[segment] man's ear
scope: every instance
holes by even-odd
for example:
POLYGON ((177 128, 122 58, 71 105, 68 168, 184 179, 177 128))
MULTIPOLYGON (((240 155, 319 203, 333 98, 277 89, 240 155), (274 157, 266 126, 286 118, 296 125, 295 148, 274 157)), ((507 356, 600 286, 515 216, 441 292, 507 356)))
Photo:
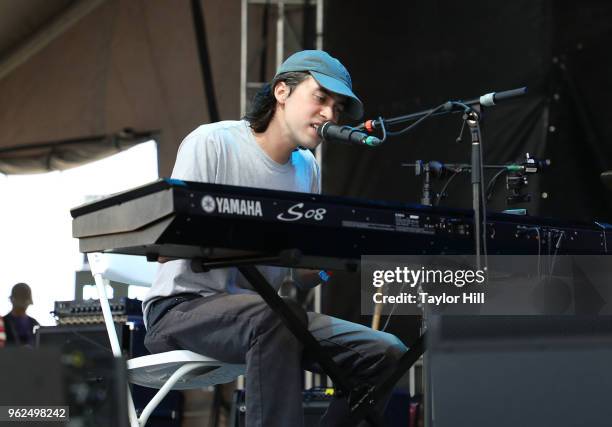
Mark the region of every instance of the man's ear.
POLYGON ((289 87, 286 83, 281 81, 281 82, 277 83, 275 87, 274 88, 274 95, 278 103, 284 104, 288 97, 290 92, 290 88, 289 87))

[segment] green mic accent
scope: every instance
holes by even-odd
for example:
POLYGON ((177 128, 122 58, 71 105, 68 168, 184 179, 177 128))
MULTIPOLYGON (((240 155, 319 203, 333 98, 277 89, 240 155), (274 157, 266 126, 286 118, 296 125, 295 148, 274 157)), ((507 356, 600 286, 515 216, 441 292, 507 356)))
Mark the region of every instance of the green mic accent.
POLYGON ((364 143, 369 146, 375 147, 375 146, 379 145, 378 138, 370 136, 369 136, 365 139, 364 143))
POLYGON ((521 171, 523 168, 523 166, 519 165, 508 165, 507 167, 506 165, 506 170, 511 171, 521 171))

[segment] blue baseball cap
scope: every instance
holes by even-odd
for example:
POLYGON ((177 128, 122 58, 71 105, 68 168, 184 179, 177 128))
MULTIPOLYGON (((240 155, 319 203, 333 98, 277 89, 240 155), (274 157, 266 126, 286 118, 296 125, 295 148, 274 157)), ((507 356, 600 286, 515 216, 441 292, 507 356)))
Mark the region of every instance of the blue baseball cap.
POLYGON ((324 88, 329 91, 346 97, 347 101, 344 112, 351 118, 357 120, 363 116, 363 104, 353 92, 351 78, 347 70, 340 62, 340 61, 321 50, 305 50, 293 54, 284 61, 278 69, 275 77, 282 73, 303 71, 307 72, 324 88))

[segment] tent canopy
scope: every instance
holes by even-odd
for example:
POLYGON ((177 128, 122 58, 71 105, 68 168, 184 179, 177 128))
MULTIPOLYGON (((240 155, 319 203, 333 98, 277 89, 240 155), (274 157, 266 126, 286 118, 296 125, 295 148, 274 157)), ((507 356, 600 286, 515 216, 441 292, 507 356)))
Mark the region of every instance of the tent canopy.
MULTIPOLYGON (((169 175, 178 144, 187 133, 198 125, 209 121, 190 4, 186 1, 156 1, 138 2, 114 0, 84 0, 77 2, 65 0, 0 1, 0 160, 0 173, 30 173, 67 168, 117 152, 142 140, 139 136, 155 133, 160 156, 160 174, 169 175), (122 131, 133 128, 132 133, 122 131)), ((205 19, 208 30, 211 56, 215 58, 211 70, 217 94, 219 111, 222 118, 238 117, 239 55, 226 55, 228 51, 239 52, 239 2, 207 1, 205 19), (233 32, 222 31, 222 27, 236 28, 233 32)))

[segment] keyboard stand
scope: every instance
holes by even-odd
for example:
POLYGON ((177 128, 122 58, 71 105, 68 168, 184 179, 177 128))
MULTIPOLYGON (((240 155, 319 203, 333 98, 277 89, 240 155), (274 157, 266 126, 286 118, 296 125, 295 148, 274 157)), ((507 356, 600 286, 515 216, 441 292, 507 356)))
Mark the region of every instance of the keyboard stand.
POLYGON ((341 396, 347 396, 351 413, 350 425, 355 425, 364 418, 373 426, 383 425, 374 411, 374 407, 380 396, 389 391, 423 353, 424 349, 424 336, 420 337, 407 353, 403 355, 395 372, 377 386, 366 387, 353 383, 337 364, 325 351, 303 323, 281 298, 263 275, 256 268, 255 264, 266 264, 292 266, 298 263, 300 256, 299 250, 285 250, 277 255, 264 254, 246 257, 218 259, 193 259, 191 265, 193 271, 198 272, 210 271, 210 269, 236 267, 273 311, 278 315, 287 327, 304 346, 305 351, 309 352, 333 382, 335 387, 341 396))

